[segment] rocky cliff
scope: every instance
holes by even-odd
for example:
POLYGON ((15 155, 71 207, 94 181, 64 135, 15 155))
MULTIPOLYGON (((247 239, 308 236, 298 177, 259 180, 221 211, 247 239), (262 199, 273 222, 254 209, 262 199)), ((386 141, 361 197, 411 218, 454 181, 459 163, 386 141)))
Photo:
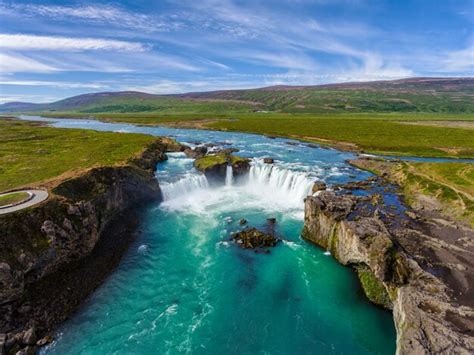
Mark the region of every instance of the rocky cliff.
POLYGON ((0 216, 0 353, 14 353, 20 349, 23 353, 34 352, 36 344, 45 344, 50 338, 42 338, 74 312, 82 301, 98 286, 116 265, 132 240, 138 217, 135 207, 160 199, 161 195, 159 185, 153 173, 157 162, 166 159, 165 151, 180 149, 174 142, 159 138, 138 156, 121 166, 94 168, 75 177, 61 182, 51 190, 50 198, 36 207, 6 215, 0 216))
MULTIPOLYGON (((474 352, 473 322, 474 312, 469 302, 464 302, 460 295, 467 289, 469 295, 469 286, 464 285, 463 291, 449 283, 449 278, 439 277, 435 267, 436 263, 420 265, 417 260, 435 258, 419 245, 427 244, 433 252, 435 245, 421 222, 414 223, 410 218, 384 212, 379 209, 369 212, 364 206, 368 199, 345 194, 337 194, 331 191, 320 191, 314 196, 308 197, 305 202, 305 226, 302 234, 304 238, 326 249, 342 264, 352 266, 356 269, 363 288, 370 300, 392 310, 397 333, 397 354, 469 354, 474 352)), ((446 263, 448 267, 457 268, 456 264, 446 263)), ((452 248, 455 252, 460 253, 458 245, 452 248)), ((464 265, 466 273, 472 273, 468 267, 464 265)), ((444 245, 444 249, 449 249, 450 245, 444 245)))

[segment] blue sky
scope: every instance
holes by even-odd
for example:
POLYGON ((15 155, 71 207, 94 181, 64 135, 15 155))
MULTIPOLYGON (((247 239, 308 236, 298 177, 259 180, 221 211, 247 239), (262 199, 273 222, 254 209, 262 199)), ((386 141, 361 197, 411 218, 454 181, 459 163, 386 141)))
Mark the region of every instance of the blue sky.
POLYGON ((306 85, 333 82, 391 79, 414 76, 474 76, 474 0, 291 0, 267 1, 197 0, 88 2, 60 1, 0 1, 0 103, 10 101, 47 102, 87 92, 136 90, 159 94, 224 89, 257 87, 281 84, 306 85))

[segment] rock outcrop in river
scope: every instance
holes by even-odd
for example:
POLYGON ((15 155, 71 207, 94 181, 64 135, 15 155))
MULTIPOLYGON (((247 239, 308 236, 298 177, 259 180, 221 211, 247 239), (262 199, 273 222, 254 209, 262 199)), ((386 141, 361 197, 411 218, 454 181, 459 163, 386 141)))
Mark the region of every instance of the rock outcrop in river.
POLYGON ((203 172, 208 180, 212 183, 224 183, 227 172, 227 167, 231 165, 232 169, 233 177, 237 179, 248 174, 250 167, 249 159, 239 157, 225 152, 221 152, 216 154, 207 155, 201 158, 195 160, 194 165, 199 171, 203 172))
POLYGON ((241 248, 248 249, 257 249, 262 248, 275 247, 280 240, 274 234, 270 233, 265 233, 255 228, 249 228, 238 232, 232 235, 232 240, 238 244, 241 248))
POLYGON ((160 188, 154 174, 156 163, 166 159, 165 151, 180 151, 180 145, 169 139, 158 139, 139 156, 122 166, 93 168, 54 187, 50 198, 36 207, 0 216, 0 353, 14 353, 22 348, 27 352, 34 352, 35 346, 47 343, 49 338, 40 339, 50 333, 52 329, 71 315, 91 292, 100 285, 109 272, 116 266, 132 240, 138 219, 135 207, 161 198, 160 188))
MULTIPOLYGON (((472 264, 465 258, 473 258, 468 244, 446 242, 436 237, 436 232, 422 222, 412 219, 405 215, 406 218, 384 211, 380 204, 374 211, 363 207, 368 203, 373 203, 373 199, 363 198, 346 194, 338 195, 331 191, 319 191, 317 195, 308 197, 305 202, 305 226, 302 234, 304 238, 317 244, 330 252, 340 263, 355 267, 366 295, 374 302, 392 310, 397 332, 397 354, 472 354, 474 350, 474 339, 473 335, 474 313, 472 306, 472 283, 472 264)), ((448 234, 453 238, 460 237, 459 231, 448 234)), ((444 222, 439 228, 448 228, 444 222)))

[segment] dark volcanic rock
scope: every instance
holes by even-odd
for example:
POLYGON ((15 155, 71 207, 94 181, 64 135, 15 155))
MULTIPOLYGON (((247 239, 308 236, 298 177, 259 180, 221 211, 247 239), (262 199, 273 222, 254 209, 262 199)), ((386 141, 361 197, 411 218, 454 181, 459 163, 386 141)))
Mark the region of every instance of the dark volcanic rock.
POLYGON ((272 234, 264 233, 260 231, 255 228, 250 228, 233 234, 232 239, 235 242, 242 248, 247 249, 254 249, 261 248, 272 247, 276 246, 280 239, 276 237, 272 234))
POLYGON ((354 181, 343 184, 338 184, 333 187, 346 190, 367 190, 372 188, 373 184, 374 181, 370 179, 365 179, 367 180, 358 181, 354 181))
POLYGON ((24 345, 35 345, 37 340, 35 329, 34 327, 33 327, 29 329, 24 333, 22 341, 24 345))
POLYGON ((247 220, 243 218, 239 220, 239 224, 242 225, 243 225, 247 224, 247 220))
POLYGON ((327 186, 325 182, 321 181, 316 181, 313 186, 312 191, 313 194, 317 192, 318 191, 326 190, 327 186))
POLYGON ((214 150, 214 153, 218 154, 231 155, 232 153, 239 152, 239 149, 237 148, 219 148, 214 150))
POLYGON ((264 158, 263 161, 265 164, 272 164, 274 163, 274 159, 272 158, 266 157, 268 158, 264 158))
POLYGON ((189 148, 185 149, 184 152, 186 155, 187 156, 194 159, 198 159, 203 157, 207 154, 208 150, 208 148, 204 146, 200 146, 202 147, 197 147, 193 149, 189 148))

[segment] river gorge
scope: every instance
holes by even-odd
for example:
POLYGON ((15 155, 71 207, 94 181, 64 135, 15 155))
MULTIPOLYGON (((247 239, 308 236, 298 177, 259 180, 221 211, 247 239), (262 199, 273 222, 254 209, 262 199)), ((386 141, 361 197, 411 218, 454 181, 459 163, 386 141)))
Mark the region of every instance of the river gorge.
MULTIPOLYGON (((55 341, 41 350, 42 354, 123 353, 315 353, 394 354, 396 345, 396 337, 392 314, 368 301, 353 270, 338 264, 329 253, 302 239, 304 199, 310 195, 315 181, 325 182, 329 186, 364 180, 371 175, 348 164, 346 160, 355 158, 353 154, 282 138, 237 133, 160 127, 147 127, 79 119, 46 119, 23 115, 23 119, 47 121, 55 127, 138 133, 171 137, 190 147, 207 145, 210 152, 231 147, 239 150, 236 155, 251 159, 248 176, 236 179, 229 168, 221 184, 211 181, 193 167, 194 160, 179 152, 167 153, 168 160, 158 163, 155 174, 161 188, 162 200, 137 210, 140 216, 139 232, 117 268, 99 289, 88 298, 77 312, 58 329, 54 336, 55 341), (268 253, 238 248, 231 240, 231 234, 244 228, 242 220, 249 226, 265 230, 271 228, 283 240, 268 253), (263 162, 269 157, 275 160, 271 165, 263 162)), ((390 204, 400 207, 396 195, 386 192, 385 197, 390 204)))

